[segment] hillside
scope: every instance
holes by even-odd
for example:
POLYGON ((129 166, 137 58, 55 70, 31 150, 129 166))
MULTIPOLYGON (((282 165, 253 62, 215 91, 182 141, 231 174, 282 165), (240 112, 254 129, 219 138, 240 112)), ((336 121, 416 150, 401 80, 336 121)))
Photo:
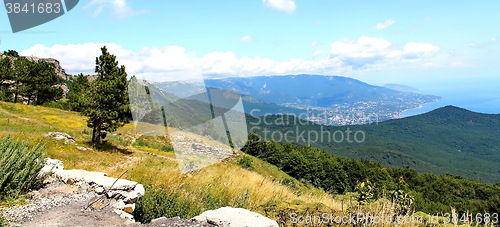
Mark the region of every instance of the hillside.
MULTIPOLYGON (((291 120, 283 124, 278 123, 271 126, 260 125, 260 127, 284 132, 292 130, 294 133, 297 127, 306 132, 313 131, 317 132, 328 131, 332 134, 337 131, 341 132, 352 131, 352 136, 357 131, 365 132, 366 141, 348 143, 345 138, 341 143, 325 140, 311 141, 311 146, 321 148, 333 154, 345 157, 360 159, 368 159, 380 162, 386 166, 399 167, 404 167, 408 166, 422 173, 446 174, 445 173, 460 175, 470 179, 476 179, 488 182, 500 182, 500 130, 500 114, 482 114, 451 106, 447 106, 424 114, 410 117, 366 125, 357 126, 329 127, 312 124, 299 124, 295 121, 291 120)), ((302 140, 293 138, 294 143, 305 144, 302 140)), ((272 116, 274 122, 282 117, 272 116)), ((249 123, 258 121, 250 119, 249 123)))
MULTIPOLYGON (((200 170, 187 174, 181 174, 169 141, 163 137, 141 136, 137 135, 131 123, 112 134, 108 134, 106 146, 92 149, 89 143, 91 136, 90 130, 86 126, 85 119, 77 113, 44 107, 0 102, 0 136, 7 135, 34 143, 41 141, 45 143, 48 157, 63 160, 66 169, 84 169, 90 171, 106 172, 112 177, 118 177, 125 172, 123 178, 139 182, 149 187, 146 193, 158 190, 166 192, 184 204, 190 204, 188 209, 176 214, 188 218, 207 210, 226 206, 241 207, 258 212, 276 220, 280 220, 279 213, 291 209, 299 213, 312 209, 318 212, 327 212, 331 213, 342 212, 341 202, 321 190, 300 182, 289 176, 276 167, 256 158, 241 153, 224 161, 200 170), (62 141, 52 140, 45 137, 46 133, 55 131, 68 133, 75 139, 75 143, 66 143, 62 141), (246 159, 245 165, 239 164, 241 159, 246 159)), ((193 134, 185 133, 185 139, 196 138, 193 134)), ((0 201, 0 207, 4 205, 0 201)))

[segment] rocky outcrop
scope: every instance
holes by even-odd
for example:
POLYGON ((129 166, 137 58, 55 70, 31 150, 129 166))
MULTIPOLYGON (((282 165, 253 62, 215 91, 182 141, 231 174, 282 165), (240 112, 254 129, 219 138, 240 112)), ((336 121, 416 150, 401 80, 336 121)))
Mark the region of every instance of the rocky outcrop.
POLYGON ((260 214, 241 208, 224 207, 219 209, 206 211, 191 219, 184 219, 177 217, 169 218, 161 217, 153 220, 149 223, 143 224, 135 222, 132 214, 135 209, 134 201, 145 194, 144 187, 136 182, 122 179, 107 177, 105 173, 80 170, 65 170, 62 162, 58 160, 47 158, 44 166, 40 172, 40 176, 51 174, 45 181, 45 186, 39 190, 30 192, 29 204, 13 207, 4 210, 0 209, 0 216, 4 216, 12 226, 140 226, 176 226, 199 227, 278 227, 276 222, 260 214))
POLYGON ((65 70, 62 68, 58 60, 51 58, 41 58, 33 56, 23 56, 27 59, 31 61, 37 62, 41 60, 54 65, 56 74, 59 78, 66 80, 71 76, 67 74, 66 74, 65 70))
MULTIPOLYGON (((67 74, 63 68, 61 66, 58 60, 51 58, 41 58, 33 56, 20 56, 32 61, 36 62, 40 61, 44 61, 50 63, 54 65, 54 69, 57 76, 59 78, 66 81, 70 80, 71 76, 72 75, 67 74)), ((56 85, 56 86, 60 87, 63 91, 63 95, 65 96, 68 92, 68 86, 64 83, 60 83, 62 84, 56 85)), ((16 58, 15 57, 9 56, 2 54, 0 54, 0 59, 7 57, 11 59, 11 60, 16 58)))
POLYGON ((50 137, 56 140, 64 140, 68 143, 72 143, 76 141, 69 135, 69 134, 61 132, 50 132, 44 136, 46 137, 50 137))
POLYGON ((278 227, 277 222, 266 217, 262 215, 242 208, 223 207, 216 210, 211 210, 203 212, 202 214, 193 218, 193 220, 200 222, 207 222, 210 224, 218 226, 239 227, 278 227))
POLYGON ((83 183, 89 185, 97 194, 102 195, 110 199, 114 199, 113 206, 114 207, 124 211, 121 215, 127 216, 131 218, 130 213, 132 213, 135 208, 134 202, 145 194, 145 190, 143 185, 133 181, 108 177, 106 173, 98 172, 92 172, 84 170, 65 170, 62 162, 55 159, 45 158, 45 166, 41 169, 40 174, 52 174, 46 181, 46 183, 50 183, 52 181, 60 181, 67 184, 83 183))

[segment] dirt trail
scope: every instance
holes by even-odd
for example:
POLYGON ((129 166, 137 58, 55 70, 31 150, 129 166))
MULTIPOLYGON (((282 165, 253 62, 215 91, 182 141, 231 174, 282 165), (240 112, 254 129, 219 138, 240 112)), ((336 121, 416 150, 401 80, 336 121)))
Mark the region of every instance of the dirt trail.
POLYGON ((0 106, 0 112, 12 117, 18 118, 19 119, 27 121, 41 125, 45 126, 49 126, 49 125, 36 119, 21 117, 20 115, 13 113, 10 112, 0 106))

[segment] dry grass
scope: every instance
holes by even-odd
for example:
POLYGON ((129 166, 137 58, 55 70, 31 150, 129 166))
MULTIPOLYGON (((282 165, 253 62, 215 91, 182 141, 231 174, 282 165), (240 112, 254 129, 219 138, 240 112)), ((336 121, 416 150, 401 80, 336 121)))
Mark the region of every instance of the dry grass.
MULTIPOLYGON (((391 214, 393 209, 385 202, 376 203, 371 206, 359 207, 351 195, 335 197, 319 189, 297 182, 274 166, 252 157, 253 171, 240 167, 236 163, 239 157, 235 157, 188 174, 180 174, 173 152, 166 152, 161 149, 170 143, 163 137, 139 137, 135 132, 133 125, 129 124, 108 136, 109 146, 101 150, 90 150, 84 151, 77 149, 78 146, 89 147, 90 131, 86 126, 85 118, 73 112, 55 109, 0 102, 0 136, 7 135, 36 142, 42 140, 47 143, 48 157, 63 160, 66 169, 81 169, 105 172, 112 176, 117 177, 127 170, 124 178, 136 181, 146 185, 165 188, 180 195, 184 199, 192 201, 199 205, 201 209, 211 209, 223 206, 243 207, 261 213, 278 221, 283 226, 321 226, 321 223, 292 225, 290 216, 292 212, 303 215, 320 215, 325 212, 334 215, 343 215, 362 211, 377 214, 391 214), (62 141, 49 140, 43 136, 52 131, 66 132, 74 138, 77 142, 67 144, 62 141), (138 138, 145 143, 141 145, 134 144, 138 138), (283 183, 286 179, 293 186, 283 183)), ((186 133, 181 135, 204 140, 206 139, 186 133)), ((209 145, 212 141, 204 141, 209 145)))

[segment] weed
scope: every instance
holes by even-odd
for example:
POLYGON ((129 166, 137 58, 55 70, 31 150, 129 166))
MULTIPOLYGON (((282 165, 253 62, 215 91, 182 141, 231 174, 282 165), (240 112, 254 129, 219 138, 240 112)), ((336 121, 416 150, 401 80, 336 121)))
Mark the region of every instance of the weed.
POLYGON ((0 138, 0 198, 9 197, 15 198, 29 189, 39 186, 43 179, 38 178, 37 176, 40 170, 44 166, 43 160, 45 155, 43 154, 44 148, 42 145, 38 144, 34 146, 30 146, 25 142, 13 139, 9 136, 0 138))

